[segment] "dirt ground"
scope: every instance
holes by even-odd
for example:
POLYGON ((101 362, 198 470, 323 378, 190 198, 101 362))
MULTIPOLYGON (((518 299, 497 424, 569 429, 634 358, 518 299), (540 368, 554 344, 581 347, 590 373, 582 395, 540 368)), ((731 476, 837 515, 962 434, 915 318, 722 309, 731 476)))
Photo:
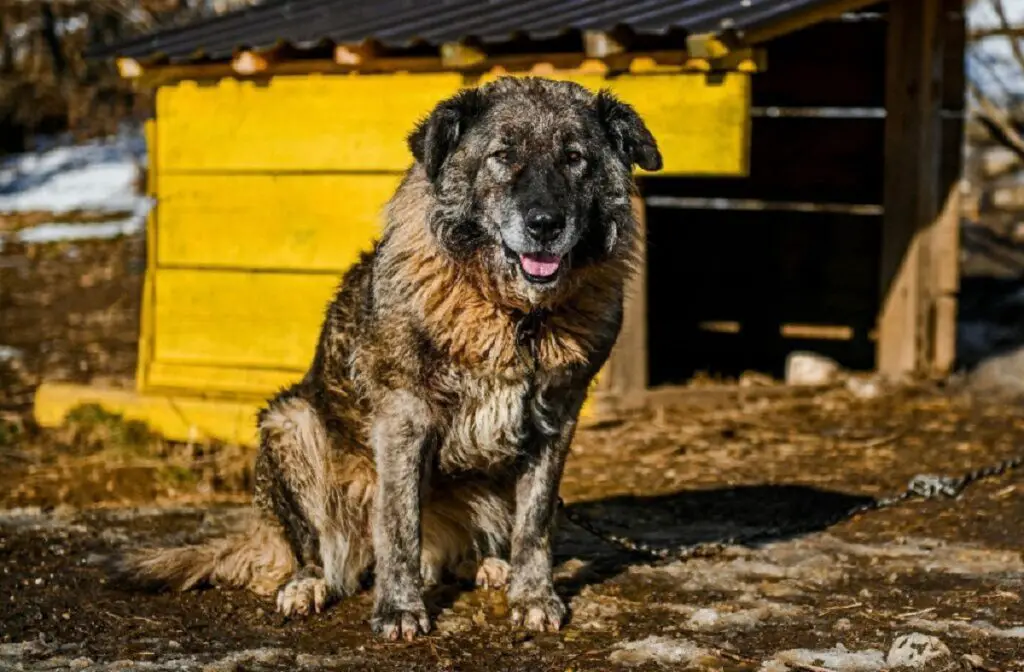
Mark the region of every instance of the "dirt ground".
POLYGON ((41 431, 30 420, 32 390, 42 378, 131 384, 143 246, 138 238, 105 243, 9 248, 0 255, 0 345, 18 351, 0 356, 0 670, 282 670, 309 669, 422 670, 685 670, 860 672, 893 669, 1024 671, 1024 539, 1024 474, 1014 473, 980 483, 953 501, 918 501, 822 529, 818 522, 869 498, 900 490, 917 473, 954 473, 1024 452, 1024 406, 1016 400, 984 398, 925 382, 862 399, 844 386, 804 392, 775 385, 716 385, 655 391, 643 408, 587 425, 579 432, 561 491, 569 507, 594 518, 603 528, 655 544, 683 544, 800 521, 814 530, 756 546, 728 548, 721 556, 655 564, 596 540, 563 519, 556 544, 558 589, 572 607, 568 625, 558 634, 526 634, 506 626, 507 607, 502 593, 449 585, 430 595, 436 630, 413 644, 380 643, 368 633, 369 594, 355 596, 317 616, 285 620, 268 603, 243 592, 213 589, 184 594, 137 595, 108 586, 101 565, 112 552, 140 545, 186 543, 239 527, 245 520, 252 451, 230 446, 166 444, 141 426, 83 408, 60 431, 41 431))

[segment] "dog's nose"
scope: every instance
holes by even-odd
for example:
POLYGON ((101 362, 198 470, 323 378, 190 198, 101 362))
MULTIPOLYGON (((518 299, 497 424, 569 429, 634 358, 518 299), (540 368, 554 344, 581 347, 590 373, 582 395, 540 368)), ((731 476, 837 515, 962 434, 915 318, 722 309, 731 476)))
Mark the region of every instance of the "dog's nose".
POLYGON ((547 243, 557 238, 562 232, 565 226, 565 217, 559 213, 550 210, 533 208, 529 210, 526 217, 526 228, 530 235, 538 242, 547 243))

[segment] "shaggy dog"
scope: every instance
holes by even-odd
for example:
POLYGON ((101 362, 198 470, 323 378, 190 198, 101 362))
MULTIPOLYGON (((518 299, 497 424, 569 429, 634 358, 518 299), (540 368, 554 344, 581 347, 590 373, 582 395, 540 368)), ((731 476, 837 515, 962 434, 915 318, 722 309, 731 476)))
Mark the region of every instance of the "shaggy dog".
POLYGON ((504 78, 443 100, 407 138, 415 161, 387 206, 382 238, 346 274, 328 309, 311 366, 302 381, 276 395, 260 413, 255 495, 256 523, 245 535, 184 548, 140 551, 121 559, 121 575, 138 584, 184 590, 203 584, 243 586, 265 596, 276 593, 278 609, 287 615, 321 610, 329 602, 357 591, 372 569, 375 594, 372 629, 388 639, 411 639, 431 628, 422 593, 446 573, 474 576, 480 585, 506 587, 513 623, 536 630, 559 629, 567 612, 552 582, 552 530, 563 467, 589 383, 605 362, 621 327, 624 285, 636 263, 639 240, 632 204, 634 165, 657 171, 662 161, 655 140, 633 108, 606 92, 594 93, 574 83, 537 78, 504 78))

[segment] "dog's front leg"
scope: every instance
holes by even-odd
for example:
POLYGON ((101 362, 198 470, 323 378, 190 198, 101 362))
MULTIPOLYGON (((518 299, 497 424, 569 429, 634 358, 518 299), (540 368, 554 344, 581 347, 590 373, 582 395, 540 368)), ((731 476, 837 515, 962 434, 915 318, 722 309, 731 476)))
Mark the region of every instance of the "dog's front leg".
POLYGON ((433 437, 430 407, 412 393, 398 391, 387 394, 373 422, 371 438, 378 474, 378 486, 374 505, 373 534, 376 563, 375 570, 375 602, 371 625, 374 631, 387 639, 394 640, 401 638, 411 641, 417 634, 429 632, 430 624, 423 600, 420 571, 421 541, 420 489, 424 463, 433 437))
POLYGON ((536 437, 536 449, 532 451, 516 483, 516 508, 511 547, 511 577, 508 593, 512 622, 532 630, 559 630, 566 614, 566 608, 554 589, 552 577, 552 539, 559 486, 565 461, 575 430, 577 417, 582 398, 570 401, 557 433, 536 437))

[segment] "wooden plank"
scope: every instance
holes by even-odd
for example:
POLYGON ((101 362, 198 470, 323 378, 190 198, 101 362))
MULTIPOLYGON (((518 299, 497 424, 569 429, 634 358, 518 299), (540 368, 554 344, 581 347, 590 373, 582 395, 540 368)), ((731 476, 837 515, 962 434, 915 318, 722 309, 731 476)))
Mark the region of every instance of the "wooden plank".
MULTIPOLYGON (((929 243, 934 268, 933 326, 933 347, 932 368, 936 373, 945 374, 952 370, 956 360, 956 345, 958 302, 957 297, 960 287, 960 232, 962 213, 962 196, 959 186, 963 163, 963 137, 964 123, 962 119, 947 119, 943 125, 939 193, 944 202, 942 210, 931 231, 929 243)), ((944 22, 943 69, 943 110, 963 110, 965 99, 965 52, 966 30, 963 0, 943 0, 944 22)))
POLYGON ((761 117, 752 120, 749 176, 741 179, 728 178, 675 177, 651 176, 645 180, 645 196, 669 195, 711 198, 747 198, 777 201, 882 204, 883 176, 884 120, 879 118, 844 119, 825 118, 761 117))
POLYGON ((940 195, 938 191, 940 175, 943 27, 940 0, 896 0, 890 6, 887 75, 887 103, 885 167, 885 216, 881 268, 881 308, 879 317, 878 366, 883 373, 896 375, 923 370, 930 359, 932 347, 929 331, 932 283, 931 264, 925 232, 938 214, 940 195))
MULTIPOLYGON (((542 73, 548 78, 573 81, 595 91, 605 87, 634 106, 658 142, 665 166, 656 175, 670 175, 674 174, 743 176, 748 173, 750 132, 750 75, 738 73, 711 75, 695 73, 668 73, 632 74, 609 77, 600 73, 590 74, 567 70, 554 70, 542 73)), ((480 78, 480 83, 498 78, 498 73, 489 73, 480 78)))
POLYGON ((363 76, 357 75, 276 77, 266 83, 225 79, 209 86, 188 82, 162 88, 157 92, 158 144, 158 167, 163 173, 189 171, 402 171, 412 162, 404 139, 414 126, 437 102, 458 90, 463 81, 459 74, 395 74, 384 76, 363 76))
POLYGON ((304 372, 297 369, 249 368, 243 366, 194 364, 182 362, 152 361, 147 370, 147 385, 143 392, 150 393, 184 393, 201 395, 214 394, 235 394, 268 396, 300 380, 304 372))
POLYGON ((314 174, 302 175, 234 174, 230 175, 170 175, 162 177, 157 256, 160 266, 190 266, 342 272, 358 259, 359 253, 369 249, 380 230, 382 211, 402 177, 397 174, 359 175, 314 174))
MULTIPOLYGON (((623 311, 623 324, 619 336, 608 360, 596 380, 595 395, 605 407, 612 405, 618 407, 638 401, 648 385, 647 325, 648 319, 646 295, 646 243, 641 252, 644 262, 627 286, 623 311)), ((643 200, 639 197, 633 197, 632 201, 641 240, 646 238, 646 218, 643 200)))
MULTIPOLYGON (((136 367, 136 386, 140 391, 146 387, 146 377, 153 351, 153 315, 154 275, 156 267, 156 241, 158 237, 157 219, 159 206, 155 205, 148 214, 146 221, 146 266, 141 297, 140 318, 140 329, 136 367)), ((155 199, 158 195, 158 184, 156 162, 156 119, 150 119, 145 122, 144 131, 147 150, 146 195, 155 199)))
POLYGON ((848 22, 832 21, 820 23, 796 32, 783 35, 765 44, 768 67, 752 79, 752 105, 759 107, 883 107, 885 98, 885 58, 886 20, 879 19, 848 22))
MULTIPOLYGON (((264 85, 227 79, 207 87, 188 82, 160 89, 157 96, 157 113, 160 120, 158 165, 163 172, 202 171, 396 171, 405 169, 411 160, 404 139, 415 123, 443 98, 454 92, 463 81, 460 75, 394 75, 279 77, 264 85), (338 104, 359 99, 360 105, 338 104)), ((665 173, 740 175, 746 173, 750 88, 749 75, 662 74, 630 75, 609 79, 599 74, 585 75, 570 71, 557 71, 549 76, 572 79, 595 89, 606 85, 637 107, 658 139, 665 159, 665 173)))
POLYGON ((257 446, 256 417, 263 400, 253 398, 215 399, 183 394, 142 394, 128 390, 54 383, 45 383, 37 389, 33 411, 35 419, 42 427, 55 428, 62 426, 69 411, 81 405, 96 404, 109 412, 123 416, 127 420, 141 421, 168 440, 184 442, 214 440, 236 445, 257 446))
MULTIPOLYGON (((331 274, 296 274, 174 269, 158 269, 155 278, 154 324, 154 361, 229 367, 303 371, 311 361, 324 312, 338 284, 338 276, 331 274)), ((197 380, 194 389, 204 389, 207 385, 217 386, 217 380, 197 380)))

